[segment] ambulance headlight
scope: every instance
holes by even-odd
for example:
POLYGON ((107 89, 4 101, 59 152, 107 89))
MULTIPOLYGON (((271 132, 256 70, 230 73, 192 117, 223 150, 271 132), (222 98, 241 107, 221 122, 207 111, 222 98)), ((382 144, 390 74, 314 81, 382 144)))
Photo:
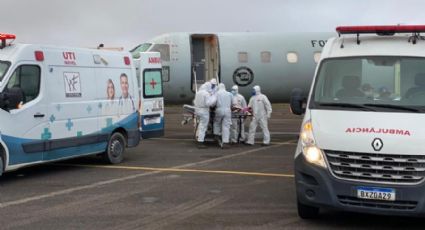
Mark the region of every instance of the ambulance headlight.
POLYGON ((301 134, 300 136, 303 149, 303 154, 307 162, 326 168, 327 167, 325 161, 324 157, 323 152, 321 149, 316 146, 316 143, 313 134, 313 129, 311 121, 308 121, 303 124, 301 134))
POLYGON ((324 159, 322 150, 315 146, 311 146, 307 147, 304 147, 303 150, 303 154, 307 162, 326 168, 327 167, 324 159))
POLYGON ((312 125, 311 121, 308 121, 303 124, 301 134, 300 136, 303 147, 308 146, 310 146, 315 145, 315 141, 314 139, 312 125))

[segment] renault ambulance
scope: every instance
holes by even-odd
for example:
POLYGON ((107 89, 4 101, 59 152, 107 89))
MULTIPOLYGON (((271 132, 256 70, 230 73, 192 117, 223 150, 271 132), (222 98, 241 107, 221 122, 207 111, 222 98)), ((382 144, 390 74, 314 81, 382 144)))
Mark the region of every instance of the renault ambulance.
POLYGON ((104 50, 71 48, 42 45, 18 44, 10 43, 16 36, 8 34, 0 34, 0 173, 29 165, 86 155, 101 154, 110 163, 117 163, 121 162, 126 147, 133 147, 139 144, 140 137, 138 107, 140 103, 136 73, 130 53, 104 50))
POLYGON ((425 212, 425 41, 421 35, 425 30, 425 25, 401 26, 354 26, 336 28, 339 36, 328 40, 322 52, 306 105, 301 90, 294 90, 291 100, 291 110, 297 114, 305 114, 295 155, 295 180, 299 217, 304 218, 317 217, 321 208, 329 208, 346 211, 390 215, 414 215, 423 216, 425 212))

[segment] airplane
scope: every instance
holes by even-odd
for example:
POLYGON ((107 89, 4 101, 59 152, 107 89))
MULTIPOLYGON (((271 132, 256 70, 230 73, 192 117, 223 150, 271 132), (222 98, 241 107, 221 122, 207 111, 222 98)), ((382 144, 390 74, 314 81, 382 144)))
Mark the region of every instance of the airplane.
POLYGON ((239 86, 239 92, 249 99, 253 86, 260 85, 262 90, 272 102, 288 102, 293 88, 301 88, 304 92, 308 92, 322 49, 329 37, 335 36, 335 33, 254 33, 250 32, 228 33, 192 33, 184 32, 163 34, 135 47, 130 51, 136 59, 140 52, 149 51, 160 52, 163 66, 162 76, 164 97, 166 103, 190 103, 194 98, 196 90, 205 82, 217 77, 229 90, 235 84, 239 86))

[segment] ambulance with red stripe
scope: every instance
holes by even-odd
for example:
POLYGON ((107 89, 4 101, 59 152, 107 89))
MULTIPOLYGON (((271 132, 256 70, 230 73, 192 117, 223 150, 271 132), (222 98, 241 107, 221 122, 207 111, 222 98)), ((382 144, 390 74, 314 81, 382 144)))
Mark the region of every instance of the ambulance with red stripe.
MULTIPOLYGON (((129 52, 52 46, 48 45, 18 44, 12 43, 16 36, 9 34, 0 34, 0 173, 30 165, 88 155, 100 155, 110 164, 120 163, 123 159, 126 147, 138 146, 142 130, 151 126, 142 126, 140 118, 147 120, 146 116, 155 117, 150 113, 163 111, 163 106, 158 97, 162 96, 162 88, 161 75, 148 68, 144 74, 137 73, 136 66, 143 67, 139 60, 134 60, 129 52), (155 86, 155 89, 145 88, 141 91, 139 85, 144 84, 155 86), (138 76, 148 76, 139 80, 138 76)), ((147 58, 154 57, 157 66, 160 61, 157 54, 147 54, 147 58)), ((163 122, 163 112, 160 115, 159 123, 163 122)), ((156 119, 148 124, 156 124, 156 119)))
POLYGON ((328 40, 323 50, 307 100, 299 89, 293 91, 291 99, 291 110, 296 114, 305 114, 295 155, 295 179, 299 216, 303 218, 318 217, 320 209, 327 208, 348 211, 379 214, 424 216, 425 212, 425 90, 425 39, 421 35, 425 30, 424 25, 400 25, 396 26, 358 26, 338 27, 336 30, 339 36, 328 40))

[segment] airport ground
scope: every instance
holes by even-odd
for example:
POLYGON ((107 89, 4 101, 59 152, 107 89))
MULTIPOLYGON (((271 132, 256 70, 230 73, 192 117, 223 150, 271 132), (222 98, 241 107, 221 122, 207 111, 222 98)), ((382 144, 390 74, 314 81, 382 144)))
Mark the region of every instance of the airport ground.
POLYGON ((401 217, 392 217, 346 213, 324 210, 318 220, 301 220, 297 214, 293 172, 293 159, 301 117, 289 114, 287 105, 273 104, 274 110, 270 124, 272 135, 272 145, 268 147, 235 145, 228 149, 219 149, 213 142, 205 149, 198 149, 193 140, 192 126, 180 124, 182 117, 180 105, 167 107, 166 118, 166 132, 163 138, 143 140, 137 148, 128 149, 124 162, 118 165, 105 165, 96 157, 87 157, 31 167, 4 174, 0 179, 0 229, 196 229, 338 229, 423 228, 422 219, 401 217))

